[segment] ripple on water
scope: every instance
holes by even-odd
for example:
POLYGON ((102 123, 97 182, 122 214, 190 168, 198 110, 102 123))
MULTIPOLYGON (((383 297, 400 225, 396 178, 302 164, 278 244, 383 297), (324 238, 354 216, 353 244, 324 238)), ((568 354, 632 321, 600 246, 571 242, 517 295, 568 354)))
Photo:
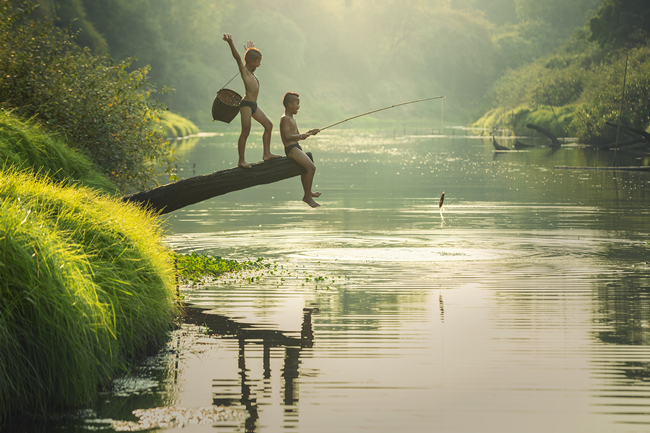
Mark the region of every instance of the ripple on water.
POLYGON ((504 257, 507 253, 495 250, 458 248, 406 248, 400 247, 380 248, 326 248, 304 252, 292 255, 297 258, 301 257, 316 260, 339 260, 347 262, 428 262, 451 261, 471 261, 496 260, 504 257))

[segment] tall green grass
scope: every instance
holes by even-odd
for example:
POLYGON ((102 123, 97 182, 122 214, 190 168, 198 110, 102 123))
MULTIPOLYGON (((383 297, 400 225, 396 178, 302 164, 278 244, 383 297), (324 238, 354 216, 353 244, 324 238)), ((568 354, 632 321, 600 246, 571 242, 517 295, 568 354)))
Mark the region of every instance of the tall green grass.
POLYGON ((48 178, 12 168, 0 170, 0 422, 14 414, 36 414, 84 404, 94 399, 99 388, 124 369, 130 359, 141 355, 165 341, 169 329, 180 312, 175 292, 172 254, 161 244, 162 231, 154 215, 88 188, 75 185, 63 186, 48 178))
POLYGON ((534 108, 523 106, 510 110, 499 108, 493 109, 489 111, 472 125, 475 128, 483 128, 487 130, 494 128, 507 128, 513 131, 513 134, 519 136, 531 136, 539 134, 528 128, 526 124, 534 124, 545 128, 558 137, 576 136, 579 118, 583 107, 579 104, 571 104, 560 107, 538 106, 534 108))
POLYGON ((160 122, 163 128, 164 137, 184 137, 190 135, 199 133, 199 128, 194 123, 188 119, 169 111, 164 111, 160 119, 160 122))
POLYGON ((0 108, 0 166, 14 166, 24 168, 32 167, 37 172, 59 182, 78 183, 109 193, 117 193, 118 189, 110 180, 95 168, 89 158, 84 155, 78 150, 74 150, 67 145, 63 138, 45 133, 40 126, 33 121, 25 121, 14 115, 9 111, 0 108))

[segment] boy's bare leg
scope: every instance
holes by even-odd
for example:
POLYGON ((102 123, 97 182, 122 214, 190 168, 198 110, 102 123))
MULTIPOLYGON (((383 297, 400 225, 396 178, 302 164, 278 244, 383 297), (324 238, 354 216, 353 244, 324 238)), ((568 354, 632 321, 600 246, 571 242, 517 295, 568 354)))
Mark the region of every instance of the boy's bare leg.
POLYGON ((258 106, 258 109, 253 113, 252 117, 264 127, 263 140, 263 160, 267 161, 271 159, 279 158, 282 156, 270 153, 270 146, 272 130, 273 126, 271 122, 262 110, 258 106))
POLYGON ((242 126, 241 133, 238 140, 238 151, 239 157, 238 166, 244 168, 251 168, 251 166, 245 159, 245 148, 247 139, 250 133, 251 127, 251 115, 252 111, 251 107, 245 106, 240 108, 241 126, 242 126))
POLYGON ((308 204, 313 208, 320 206, 321 205, 314 201, 313 197, 319 197, 321 192, 312 192, 311 190, 316 169, 315 166, 311 160, 304 152, 297 148, 293 148, 288 155, 289 158, 293 159, 306 169, 307 173, 301 175, 301 180, 304 192, 303 201, 308 204))

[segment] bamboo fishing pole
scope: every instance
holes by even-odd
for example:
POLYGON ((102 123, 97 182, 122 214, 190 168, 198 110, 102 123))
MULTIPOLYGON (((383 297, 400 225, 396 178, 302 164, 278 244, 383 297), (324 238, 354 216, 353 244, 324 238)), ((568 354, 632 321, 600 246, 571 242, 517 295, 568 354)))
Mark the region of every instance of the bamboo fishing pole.
POLYGON ((444 99, 446 96, 437 96, 435 97, 425 98, 406 102, 389 106, 374 110, 364 113, 351 117, 345 119, 329 125, 319 129, 320 131, 350 120, 363 116, 384 110, 400 106, 414 103, 428 100, 439 99, 444 99))

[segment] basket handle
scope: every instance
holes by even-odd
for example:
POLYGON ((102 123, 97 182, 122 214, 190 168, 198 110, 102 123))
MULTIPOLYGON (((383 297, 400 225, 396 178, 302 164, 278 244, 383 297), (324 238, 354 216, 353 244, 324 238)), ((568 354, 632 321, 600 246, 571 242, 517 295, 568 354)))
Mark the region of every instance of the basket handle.
POLYGON ((237 72, 226 84, 222 86, 220 90, 224 88, 238 75, 239 75, 239 72, 237 72))

